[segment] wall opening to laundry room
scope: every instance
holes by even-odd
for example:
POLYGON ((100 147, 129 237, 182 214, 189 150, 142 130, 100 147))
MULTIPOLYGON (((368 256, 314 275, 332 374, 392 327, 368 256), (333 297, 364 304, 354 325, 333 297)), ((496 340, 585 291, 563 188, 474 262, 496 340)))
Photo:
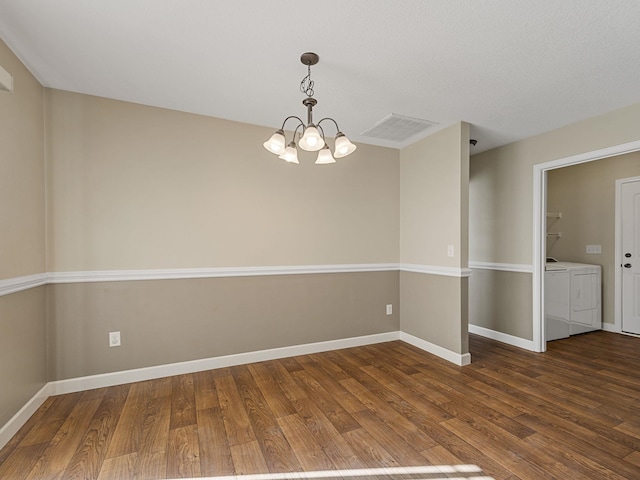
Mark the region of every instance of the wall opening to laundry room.
POLYGON ((534 316, 533 321, 534 343, 539 351, 546 351, 545 293, 544 288, 546 259, 551 256, 565 262, 601 265, 602 269, 602 329, 619 332, 620 324, 616 307, 615 277, 616 273, 615 216, 615 180, 621 178, 640 174, 640 140, 545 163, 534 166, 534 266, 533 289, 534 316))

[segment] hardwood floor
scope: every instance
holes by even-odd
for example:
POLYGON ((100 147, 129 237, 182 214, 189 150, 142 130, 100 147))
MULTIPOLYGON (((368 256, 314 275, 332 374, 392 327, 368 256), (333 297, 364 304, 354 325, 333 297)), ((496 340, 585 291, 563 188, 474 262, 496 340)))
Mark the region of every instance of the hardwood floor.
POLYGON ((319 472, 313 478, 401 479, 492 478, 497 480, 540 479, 640 479, 640 339, 603 332, 596 332, 549 343, 546 354, 535 354, 476 336, 469 338, 473 364, 460 368, 400 341, 202 372, 59 396, 49 398, 0 453, 0 479, 152 479, 284 473, 276 478, 306 478, 290 472, 319 472))

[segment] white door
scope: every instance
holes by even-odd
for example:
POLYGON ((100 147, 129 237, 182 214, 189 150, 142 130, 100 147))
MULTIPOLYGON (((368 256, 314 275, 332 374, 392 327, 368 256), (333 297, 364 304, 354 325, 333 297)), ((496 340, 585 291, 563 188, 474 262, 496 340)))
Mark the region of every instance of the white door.
POLYGON ((640 334, 640 181, 621 183, 621 199, 622 263, 621 267, 622 271, 622 331, 636 334, 640 334))

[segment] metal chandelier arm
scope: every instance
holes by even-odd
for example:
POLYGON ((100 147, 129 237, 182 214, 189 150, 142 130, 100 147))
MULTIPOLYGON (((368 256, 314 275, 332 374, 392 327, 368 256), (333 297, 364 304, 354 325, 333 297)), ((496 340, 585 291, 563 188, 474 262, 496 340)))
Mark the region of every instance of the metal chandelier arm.
POLYGON ((285 119, 282 124, 281 129, 282 130, 284 130, 285 125, 287 121, 293 118, 297 119, 299 123, 300 124, 296 127, 296 131, 298 127, 301 126, 304 128, 305 125, 303 121, 297 116, 293 115, 286 118, 285 119))
MULTIPOLYGON (((334 123, 337 132, 340 132, 340 129, 337 123, 333 118, 329 117, 324 117, 326 118, 322 118, 316 125, 319 127, 322 122, 326 120, 332 121, 334 123)), ((324 132, 323 135, 324 137, 324 132)))

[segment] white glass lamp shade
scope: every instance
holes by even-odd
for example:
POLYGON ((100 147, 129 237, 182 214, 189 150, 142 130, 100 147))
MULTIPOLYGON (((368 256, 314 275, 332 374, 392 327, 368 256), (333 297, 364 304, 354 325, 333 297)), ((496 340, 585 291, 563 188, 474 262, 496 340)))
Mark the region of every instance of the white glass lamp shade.
POLYGON ((286 150, 285 145, 286 145, 285 141, 284 132, 282 129, 278 129, 270 138, 270 139, 263 143, 264 148, 270 152, 275 154, 280 155, 284 154, 286 150))
POLYGON ((297 157, 297 149, 295 148, 295 144, 294 142, 290 142, 286 149, 284 154, 283 154, 278 157, 289 163, 298 164, 299 164, 299 161, 297 157))
POLYGON ((327 164, 336 163, 336 161, 332 155, 330 150, 328 146, 324 145, 326 146, 320 150, 316 161, 315 164, 327 164))
POLYGON ((342 133, 338 132, 335 138, 335 143, 334 158, 341 158, 346 156, 356 150, 356 145, 350 142, 348 138, 342 133))
POLYGON ((304 150, 309 151, 317 151, 322 149, 325 143, 317 128, 313 124, 309 124, 305 129, 302 137, 299 142, 299 146, 304 150))

